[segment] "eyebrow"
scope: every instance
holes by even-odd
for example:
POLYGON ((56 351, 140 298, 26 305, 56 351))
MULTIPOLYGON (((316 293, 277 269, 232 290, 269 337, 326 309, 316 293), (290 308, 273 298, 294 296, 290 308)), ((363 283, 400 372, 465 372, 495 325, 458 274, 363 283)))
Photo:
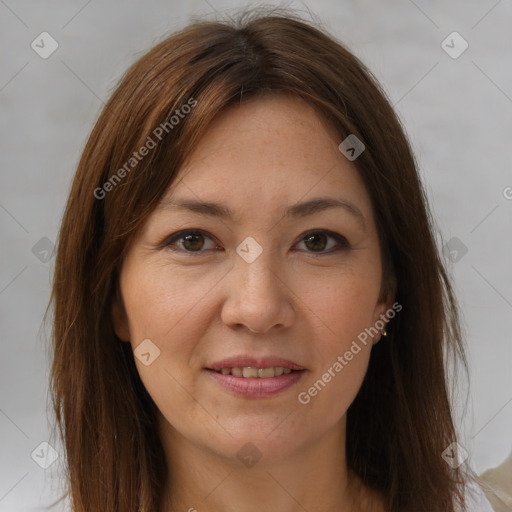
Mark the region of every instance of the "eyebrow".
MULTIPOLYGON (((352 203, 344 199, 333 198, 329 197, 320 197, 304 202, 295 204, 285 209, 284 213, 284 217, 289 218, 300 218, 308 216, 333 208, 342 208, 356 218, 362 226, 365 231, 366 229, 365 218, 360 209, 352 203)), ((228 206, 217 203, 205 201, 200 201, 192 199, 182 199, 168 198, 160 202, 157 209, 185 209, 199 214, 228 220, 234 218, 234 213, 228 206)))

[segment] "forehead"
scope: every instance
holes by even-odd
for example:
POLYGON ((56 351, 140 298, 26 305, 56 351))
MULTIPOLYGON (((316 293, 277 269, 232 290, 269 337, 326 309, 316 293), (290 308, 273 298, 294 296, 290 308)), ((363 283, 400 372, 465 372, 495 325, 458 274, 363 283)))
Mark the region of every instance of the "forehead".
POLYGON ((275 209, 314 197, 325 196, 338 197, 358 203, 358 207, 368 214, 371 207, 370 199, 355 166, 338 151, 339 138, 310 105, 299 99, 285 96, 270 96, 262 98, 257 98, 229 108, 220 113, 209 126, 163 199, 164 203, 171 198, 182 198, 229 203, 234 210, 250 209, 254 212, 263 209, 275 209))

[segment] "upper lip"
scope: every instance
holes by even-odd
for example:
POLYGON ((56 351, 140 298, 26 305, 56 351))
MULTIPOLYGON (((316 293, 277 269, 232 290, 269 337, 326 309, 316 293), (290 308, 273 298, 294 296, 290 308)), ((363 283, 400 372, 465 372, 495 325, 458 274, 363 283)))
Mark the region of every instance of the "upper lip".
POLYGON ((234 356, 208 365, 207 368, 218 371, 224 368, 245 367, 265 368, 278 367, 288 368, 292 370, 303 370, 305 368, 289 360, 278 357, 253 357, 240 355, 242 356, 234 356))

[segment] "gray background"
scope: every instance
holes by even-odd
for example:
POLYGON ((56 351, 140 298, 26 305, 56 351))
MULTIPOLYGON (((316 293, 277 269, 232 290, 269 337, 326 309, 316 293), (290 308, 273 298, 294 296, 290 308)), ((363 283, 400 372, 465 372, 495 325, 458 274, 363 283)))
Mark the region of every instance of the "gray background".
MULTIPOLYGON (((510 271, 512 199, 510 157, 512 118, 512 4, 511 0, 453 1, 340 1, 318 0, 286 4, 306 13, 309 7, 331 33, 343 41, 368 65, 383 84, 402 119, 416 153, 438 225, 440 246, 455 237, 450 247, 467 247, 449 262, 464 317, 471 368, 468 407, 459 401, 459 424, 472 466, 478 472, 500 463, 512 449, 512 346, 509 335, 512 327, 512 275, 510 271), (442 49, 441 42, 455 30, 470 44, 467 50, 454 60, 442 49)), ((42 441, 49 441, 49 425, 46 412, 48 367, 42 318, 48 301, 54 260, 47 251, 55 241, 69 186, 85 140, 104 102, 127 66, 167 34, 185 25, 194 16, 206 16, 216 11, 227 12, 246 3, 219 0, 167 1, 34 1, 0 0, 0 39, 1 167, 0 210, 1 241, 0 292, 1 337, 0 410, 0 511, 38 510, 58 493, 60 459, 45 471, 30 456, 42 441), (42 59, 30 46, 42 31, 48 31, 60 46, 48 59, 42 59)), ((53 442, 56 451, 62 453, 61 446, 53 442)))

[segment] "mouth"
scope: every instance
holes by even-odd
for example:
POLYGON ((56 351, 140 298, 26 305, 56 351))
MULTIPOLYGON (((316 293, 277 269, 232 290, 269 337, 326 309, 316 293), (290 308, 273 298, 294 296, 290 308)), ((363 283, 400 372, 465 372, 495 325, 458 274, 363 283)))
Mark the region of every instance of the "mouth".
POLYGON ((220 388, 236 396, 246 398, 264 398, 274 396, 290 388, 302 379, 307 369, 290 360, 274 356, 262 357, 255 357, 247 355, 238 355, 208 365, 204 369, 207 373, 220 388))
POLYGON ((304 367, 290 360, 275 356, 257 357, 246 355, 233 356, 210 364, 205 369, 216 371, 226 375, 230 374, 237 377, 260 378, 279 376, 283 374, 287 374, 291 371, 306 370, 304 367))
POLYGON ((307 370, 303 368, 295 369, 289 368, 282 366, 224 366, 221 368, 203 368, 207 373, 220 388, 237 397, 246 399, 251 398, 269 398, 280 394, 296 385, 304 376, 307 370))
POLYGON ((292 369, 279 366, 273 367, 258 368, 249 366, 243 367, 227 367, 216 370, 208 368, 206 369, 224 375, 229 375, 242 378, 257 378, 261 379, 278 377, 282 375, 286 375, 294 372, 305 371, 303 370, 292 370, 292 369))

